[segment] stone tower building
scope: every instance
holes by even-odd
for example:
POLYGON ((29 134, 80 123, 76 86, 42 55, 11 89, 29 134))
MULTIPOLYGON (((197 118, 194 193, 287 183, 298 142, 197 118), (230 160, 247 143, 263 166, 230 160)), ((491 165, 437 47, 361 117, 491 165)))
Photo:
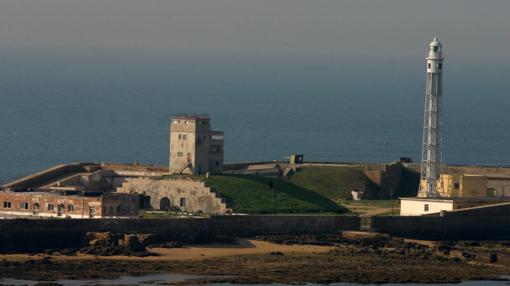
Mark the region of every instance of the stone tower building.
POLYGON ((206 115, 177 115, 172 117, 170 131, 169 172, 173 174, 203 174, 207 172, 214 173, 221 173, 223 170, 223 155, 224 135, 223 131, 213 131, 210 124, 210 118, 206 115))

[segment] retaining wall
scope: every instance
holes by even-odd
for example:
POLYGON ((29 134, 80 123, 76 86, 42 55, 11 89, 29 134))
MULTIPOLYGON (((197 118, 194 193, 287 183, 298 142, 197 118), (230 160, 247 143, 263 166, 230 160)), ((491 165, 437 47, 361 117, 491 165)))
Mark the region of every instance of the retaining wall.
POLYGON ((212 218, 168 219, 47 219, 22 219, 0 220, 0 251, 20 250, 38 251, 50 248, 57 248, 76 247, 82 244, 86 232, 111 231, 115 233, 154 233, 157 242, 176 240, 187 242, 207 242, 219 237, 251 237, 259 235, 278 235, 335 234, 343 230, 359 230, 359 218, 343 216, 217 216, 212 218))
POLYGON ((370 217, 370 231, 385 233, 392 235, 410 238, 436 240, 505 240, 510 239, 510 216, 506 216, 500 215, 496 216, 492 215, 486 215, 472 216, 468 215, 462 216, 459 215, 430 217, 425 216, 379 217, 370 217))

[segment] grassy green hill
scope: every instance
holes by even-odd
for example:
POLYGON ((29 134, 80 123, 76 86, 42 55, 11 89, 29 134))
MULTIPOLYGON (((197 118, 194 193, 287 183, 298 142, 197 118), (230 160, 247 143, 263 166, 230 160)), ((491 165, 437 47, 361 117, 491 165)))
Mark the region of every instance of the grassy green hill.
POLYGON ((251 176, 217 175, 205 179, 206 184, 218 192, 222 197, 226 199, 228 204, 235 212, 246 213, 272 213, 272 194, 270 182, 272 182, 274 190, 274 207, 275 213, 307 213, 330 212, 346 212, 347 210, 343 207, 322 195, 307 188, 277 179, 251 176))
POLYGON ((333 166, 317 167, 303 167, 291 178, 291 182, 294 184, 313 191, 335 201, 345 199, 350 196, 350 193, 352 189, 365 190, 365 178, 363 172, 363 168, 360 166, 333 166))

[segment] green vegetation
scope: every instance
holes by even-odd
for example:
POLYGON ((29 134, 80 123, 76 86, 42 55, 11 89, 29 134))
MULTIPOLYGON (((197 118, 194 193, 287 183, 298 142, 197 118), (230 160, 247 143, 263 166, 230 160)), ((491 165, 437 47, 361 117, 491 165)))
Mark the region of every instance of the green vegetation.
POLYGON ((274 213, 308 213, 331 212, 346 212, 347 210, 341 206, 320 194, 301 186, 273 178, 269 178, 252 176, 237 176, 217 175, 205 179, 206 184, 211 187, 227 200, 227 204, 236 212, 243 213, 272 213, 273 207, 273 194, 274 196, 274 213), (273 184, 274 195, 272 191, 270 184, 273 184))
POLYGON ((336 201, 350 197, 350 192, 355 189, 360 190, 365 190, 365 178, 363 172, 363 168, 360 166, 328 166, 326 167, 302 167, 291 179, 292 183, 302 187, 316 192, 332 200, 336 201))

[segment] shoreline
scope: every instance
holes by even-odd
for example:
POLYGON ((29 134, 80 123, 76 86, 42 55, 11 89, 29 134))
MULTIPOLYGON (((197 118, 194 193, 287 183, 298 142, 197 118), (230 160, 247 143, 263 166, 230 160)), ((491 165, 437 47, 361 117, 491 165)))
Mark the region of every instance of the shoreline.
POLYGON ((510 258, 502 256, 499 263, 489 263, 483 260, 482 250, 475 252, 473 247, 467 246, 460 249, 460 256, 454 253, 448 256, 438 254, 434 247, 425 246, 431 242, 423 242, 416 244, 399 240, 388 240, 382 244, 375 239, 365 243, 338 243, 327 246, 300 244, 288 244, 288 240, 281 243, 273 243, 274 238, 269 238, 265 241, 248 239, 241 239, 237 245, 227 244, 187 245, 182 248, 150 248, 151 252, 159 256, 138 257, 114 256, 102 257, 81 254, 68 256, 52 254, 0 254, 0 277, 45 281, 54 281, 62 279, 112 279, 124 276, 140 276, 155 274, 205 275, 206 277, 184 281, 164 283, 167 285, 194 285, 216 283, 255 284, 270 284, 274 283, 289 284, 315 283, 324 284, 343 282, 366 284, 371 283, 453 283, 478 280, 501 280, 502 277, 510 275, 510 258), (478 257, 459 258, 466 253, 478 254, 478 257))

